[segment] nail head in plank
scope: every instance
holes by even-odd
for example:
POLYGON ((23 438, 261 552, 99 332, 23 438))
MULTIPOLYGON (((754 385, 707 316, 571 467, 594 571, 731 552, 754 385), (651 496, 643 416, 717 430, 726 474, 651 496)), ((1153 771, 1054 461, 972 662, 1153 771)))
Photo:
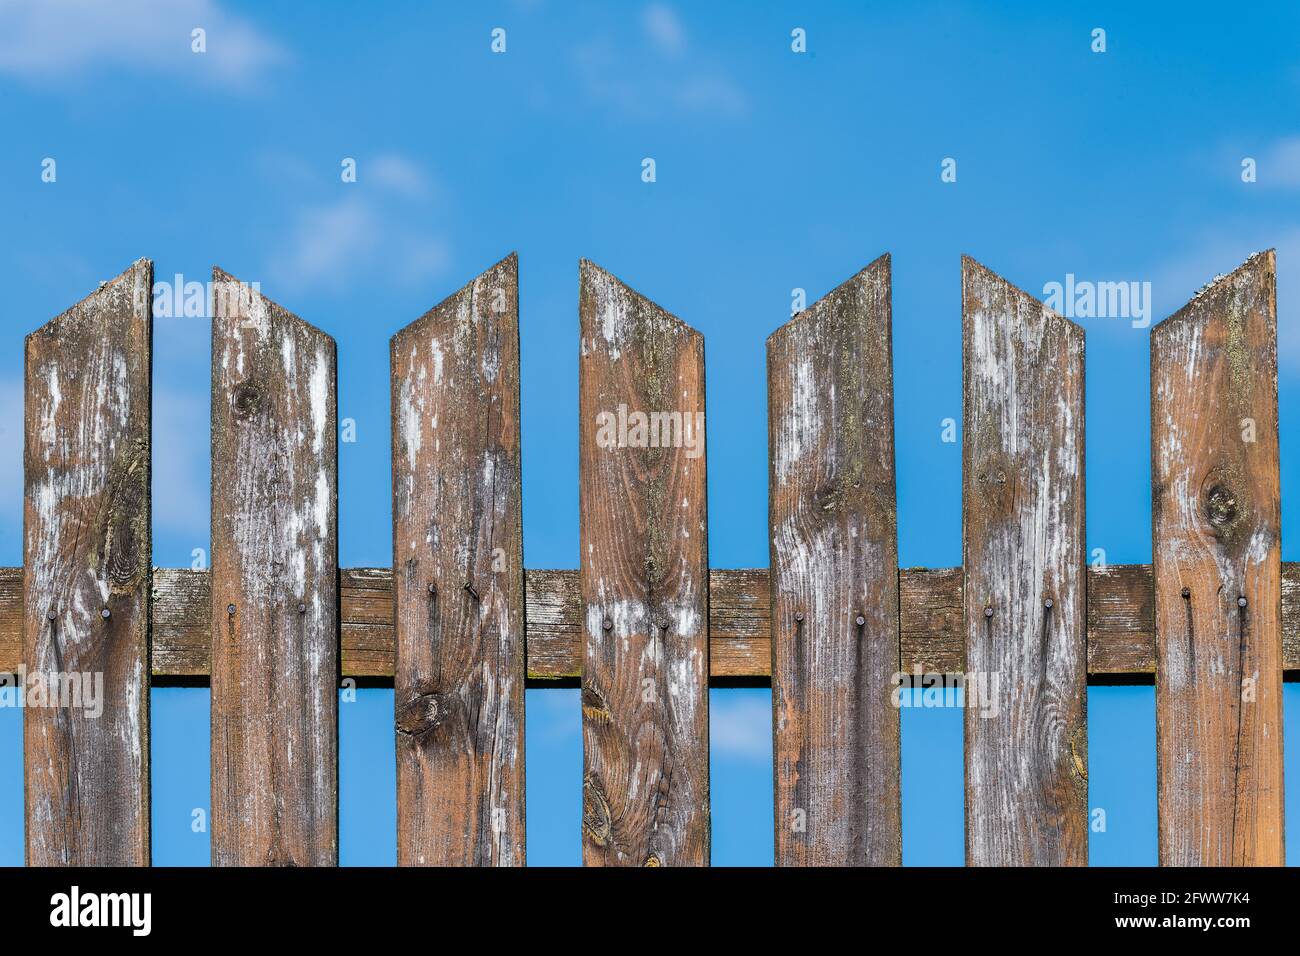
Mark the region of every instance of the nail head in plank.
POLYGON ((337 717, 338 645, 336 350, 333 339, 220 270, 213 269, 214 307, 212 354, 212 534, 211 611, 212 861, 214 865, 333 865, 337 863, 337 717))
POLYGON ((1179 311, 1151 331, 1153 542, 1156 635, 1159 856, 1163 865, 1235 866, 1284 864, 1281 651, 1280 473, 1278 444, 1275 261, 1272 251, 1258 254, 1228 276, 1215 280, 1179 311))
POLYGON ((890 260, 886 254, 777 330, 768 340, 773 721, 775 794, 775 857, 777 865, 901 865, 899 713, 893 699, 899 665, 899 617, 893 427, 890 260))
MULTIPOLYGON (((524 586, 521 519, 518 294, 518 259, 512 254, 400 332, 392 339, 394 582, 396 617, 395 709, 396 713, 398 860, 401 865, 524 865, 525 859, 524 802, 524 586)), ((380 619, 383 603, 375 590, 376 601, 357 600, 353 610, 368 623, 380 619)))
POLYGON ((968 865, 1087 865, 1086 643, 1084 545, 1084 330, 970 259, 963 256, 964 425, 963 458, 964 609, 967 683, 965 692, 966 844, 968 865))
POLYGON ((583 858, 586 865, 707 865, 709 861, 708 654, 708 577, 704 432, 704 353, 703 336, 586 260, 580 264, 580 580, 584 619, 582 702, 584 754, 583 858), (675 436, 661 417, 657 433, 638 432, 636 415, 667 415, 677 414, 675 436))

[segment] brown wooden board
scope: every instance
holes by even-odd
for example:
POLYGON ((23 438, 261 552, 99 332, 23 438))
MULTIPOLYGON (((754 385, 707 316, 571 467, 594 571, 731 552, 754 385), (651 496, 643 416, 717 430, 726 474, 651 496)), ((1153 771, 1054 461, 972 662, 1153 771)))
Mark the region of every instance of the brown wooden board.
POLYGON ((396 713, 398 865, 522 865, 525 861, 524 796, 524 587, 521 515, 519 362, 517 258, 512 254, 396 335, 392 341, 392 460, 396 629, 395 709, 396 713))
POLYGON ((1210 284, 1187 305, 1151 331, 1153 540, 1156 630, 1159 857, 1163 865, 1280 865, 1284 864, 1281 581, 1275 270, 1274 253, 1257 254, 1233 273, 1210 284))
POLYGON ((144 259, 26 338, 24 562, 22 636, 26 863, 33 866, 149 865, 150 859, 149 740, 150 496, 152 299, 152 263, 144 259))
POLYGON ((966 858, 968 865, 1086 865, 1088 852, 1084 531, 1084 331, 965 256, 962 271, 964 363, 963 493, 965 666, 966 858))
POLYGON ((580 577, 585 626, 582 695, 584 758, 583 858, 586 865, 707 865, 709 861, 708 580, 704 425, 704 357, 703 336, 586 260, 580 264, 580 577))
MULTIPOLYGON (((1088 662, 1090 683, 1150 682, 1155 670, 1152 570, 1150 564, 1088 567, 1088 662)), ((768 569, 753 569, 711 569, 709 602, 710 676, 716 682, 764 683, 771 672, 768 569)), ((956 674, 965 670, 961 568, 899 569, 901 670, 956 674)), ((210 669, 210 579, 207 571, 155 567, 152 630, 152 661, 154 677, 186 681, 206 679, 210 669)), ((577 570, 525 570, 525 601, 528 679, 541 686, 574 680, 580 676, 583 619, 577 570)), ((387 568, 352 568, 339 570, 341 669, 346 678, 392 679, 395 655, 391 571, 387 568)), ((0 568, 0 674, 15 671, 21 662, 22 568, 0 568)), ((1286 680, 1300 679, 1300 564, 1282 563, 1283 675, 1286 680)))
POLYGON ((212 480, 211 665, 212 857, 213 865, 333 865, 337 863, 337 727, 338 647, 336 353, 333 339, 218 269, 213 271, 214 305, 212 352, 212 480))
POLYGON ((891 349, 890 259, 886 254, 779 329, 768 340, 768 382, 773 740, 775 792, 775 859, 778 866, 901 865, 899 711, 893 692, 899 685, 899 623, 891 349))
MULTIPOLYGON (((1151 565, 1113 565, 1087 568, 1089 683, 1146 681, 1154 678, 1155 664, 1152 571, 1151 565)), ((710 675, 715 681, 763 681, 771 674, 768 569, 711 569, 710 574, 710 675)), ((907 568, 899 570, 901 670, 956 674, 965 670, 965 653, 961 617, 961 568, 907 568)), ((155 678, 206 678, 210 668, 209 572, 155 567, 151 657, 155 678)), ((572 680, 580 676, 582 613, 577 570, 525 570, 525 601, 528 679, 544 686, 547 682, 572 680)), ((386 568, 340 568, 340 649, 342 674, 356 678, 392 678, 395 658, 391 571, 386 568)), ((0 568, 0 674, 16 670, 21 659, 22 568, 0 568)), ((1287 681, 1300 678, 1300 563, 1282 563, 1283 676, 1287 681)))

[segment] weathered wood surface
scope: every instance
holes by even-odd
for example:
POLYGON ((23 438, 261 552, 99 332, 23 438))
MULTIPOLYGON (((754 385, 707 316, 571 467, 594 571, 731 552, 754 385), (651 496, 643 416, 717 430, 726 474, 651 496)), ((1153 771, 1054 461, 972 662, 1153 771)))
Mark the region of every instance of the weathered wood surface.
MULTIPOLYGON (((1088 567, 1088 652, 1090 681, 1150 680, 1155 668, 1152 572, 1150 564, 1088 567)), ((709 602, 710 674, 714 680, 763 680, 771 675, 768 569, 711 569, 709 602)), ((965 671, 961 568, 900 569, 900 669, 953 674, 965 671)), ((204 678, 210 673, 210 580, 207 572, 155 567, 152 639, 153 675, 164 678, 204 678)), ((525 570, 526 629, 528 677, 535 682, 571 680, 580 676, 583 620, 577 570, 525 570)), ((393 678, 395 654, 391 571, 386 568, 352 568, 339 570, 341 671, 350 678, 393 678)), ((15 671, 21 658, 22 568, 0 568, 0 673, 15 671)), ((1300 563, 1282 563, 1283 668, 1286 679, 1300 678, 1300 563)))
POLYGON ((215 270, 212 354, 212 479, 211 666, 212 856, 213 865, 332 865, 337 863, 337 730, 338 634, 336 357, 333 339, 219 270, 215 270))
POLYGON ((1275 272, 1274 253, 1258 254, 1233 273, 1212 283, 1179 311, 1151 331, 1153 535, 1156 622, 1159 857, 1163 865, 1280 865, 1284 864, 1281 588, 1275 272))
POLYGON ((708 865, 710 852, 708 716, 708 581, 704 423, 704 353, 703 336, 586 260, 580 264, 580 583, 585 625, 582 694, 584 761, 583 859, 586 865, 708 865))
POLYGON ((524 587, 521 512, 518 301, 517 258, 512 254, 396 335, 392 341, 392 459, 396 633, 395 707, 396 715, 398 865, 523 865, 525 861, 524 796, 524 587))
POLYGON ((1084 551, 1084 331, 970 259, 963 257, 964 425, 963 458, 964 612, 967 681, 965 710, 966 858, 968 865, 1087 865, 1086 641, 1084 551), (987 693, 974 701, 973 690, 987 693))
POLYGON ((791 866, 901 865, 899 712, 892 699, 899 662, 899 618, 891 349, 890 260, 886 254, 774 332, 767 342, 768 372, 772 682, 775 792, 775 862, 791 866))
POLYGON ((150 617, 150 508, 152 263, 143 260, 26 338, 24 565, 21 663, 25 665, 24 766, 27 865, 149 865, 150 859, 148 630, 150 617))

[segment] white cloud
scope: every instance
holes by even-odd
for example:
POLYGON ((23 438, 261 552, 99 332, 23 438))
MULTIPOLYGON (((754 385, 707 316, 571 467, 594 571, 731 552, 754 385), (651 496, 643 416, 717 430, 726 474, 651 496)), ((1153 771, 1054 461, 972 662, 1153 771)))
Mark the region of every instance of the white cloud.
POLYGON ((376 213, 369 202, 361 196, 353 196, 330 203, 305 209, 300 212, 287 243, 287 249, 273 261, 270 272, 295 285, 323 284, 328 286, 341 280, 357 265, 367 258, 378 242, 381 235, 376 213))
POLYGON ((699 55, 684 58, 689 44, 685 27, 676 13, 669 7, 655 2, 642 10, 641 29, 645 43, 640 47, 600 36, 576 46, 572 53, 579 80, 591 100, 608 104, 631 117, 653 116, 666 110, 678 113, 733 117, 743 115, 749 106, 744 91, 719 64, 699 55))
POLYGON ((267 279, 276 285, 298 290, 310 286, 325 289, 340 289, 359 279, 416 285, 445 274, 451 265, 451 245, 444 235, 430 231, 428 206, 413 209, 410 201, 432 197, 438 194, 433 179, 415 162, 394 153, 368 160, 358 158, 357 183, 330 185, 339 198, 299 208, 286 232, 287 241, 278 243, 268 262, 267 279))
POLYGON ((433 194, 433 186, 428 176, 417 164, 402 156, 394 154, 384 154, 368 161, 362 160, 359 169, 359 178, 367 177, 383 187, 410 198, 417 199, 427 198, 433 194))
POLYGON ((1258 159, 1257 177, 1260 185, 1292 189, 1300 189, 1300 135, 1278 140, 1258 159))
POLYGON ((710 746, 717 754, 734 759, 759 762, 770 762, 772 755, 772 717, 770 701, 759 695, 744 695, 718 694, 712 696, 710 710, 710 746))
POLYGON ((153 398, 152 499, 154 528, 191 536, 198 546, 209 537, 210 488, 210 415, 208 403, 199 397, 155 385, 153 398))
POLYGON ((642 17, 643 28, 651 43, 664 53, 671 55, 680 55, 685 51, 687 42, 684 28, 676 13, 668 6, 658 3, 652 3, 644 9, 642 17))
POLYGON ((1152 323, 1159 321, 1180 308, 1202 287, 1219 275, 1233 271, 1253 253, 1271 248, 1276 249, 1277 262, 1278 334, 1279 374, 1300 374, 1300 326, 1286 319, 1300 307, 1300 228, 1292 227, 1282 231, 1253 228, 1234 234, 1228 227, 1205 235, 1187 251, 1157 267, 1152 276, 1152 287, 1157 306, 1152 323))
POLYGON ((105 68, 123 68, 172 74, 227 87, 247 87, 266 68, 287 58, 283 50, 245 19, 227 13, 213 0, 0 0, 0 72, 46 82, 105 68), (193 53, 191 34, 197 28, 206 31, 206 53, 193 53))

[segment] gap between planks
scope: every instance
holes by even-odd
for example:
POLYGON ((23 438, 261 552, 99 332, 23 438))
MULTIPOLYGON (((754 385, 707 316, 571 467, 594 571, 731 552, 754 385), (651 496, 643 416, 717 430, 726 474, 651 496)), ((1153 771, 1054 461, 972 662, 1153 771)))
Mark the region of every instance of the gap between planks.
MULTIPOLYGON (((1116 565, 1088 569, 1087 633, 1090 683, 1149 682, 1154 672, 1153 582, 1151 565, 1116 565)), ((768 569, 711 570, 709 610, 711 677, 715 682, 750 681, 765 683, 771 674, 768 569)), ((961 623, 961 568, 900 570, 900 654, 905 672, 959 673, 964 669, 961 623)), ((155 568, 152 625, 152 672, 162 678, 205 678, 209 672, 209 577, 206 571, 155 568)), ((579 675, 582 622, 577 570, 530 570, 525 572, 528 676, 532 682, 571 681, 579 675)), ((356 568, 340 570, 342 672, 347 677, 392 679, 394 649, 391 570, 385 568, 356 568)), ((16 671, 21 659, 22 569, 0 567, 0 673, 16 671)), ((1283 669, 1288 680, 1300 679, 1300 562, 1282 563, 1283 669)))

